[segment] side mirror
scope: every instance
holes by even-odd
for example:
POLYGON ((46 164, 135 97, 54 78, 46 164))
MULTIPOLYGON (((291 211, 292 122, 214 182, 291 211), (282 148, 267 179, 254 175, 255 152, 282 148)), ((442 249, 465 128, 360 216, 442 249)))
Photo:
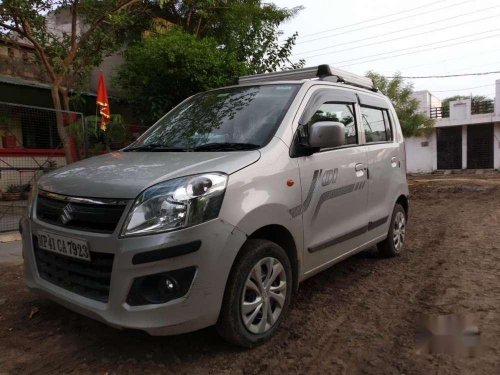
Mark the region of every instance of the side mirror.
POLYGON ((330 148, 342 146, 345 144, 345 126, 343 123, 330 121, 321 121, 314 123, 310 126, 309 133, 308 142, 310 147, 317 148, 330 148))

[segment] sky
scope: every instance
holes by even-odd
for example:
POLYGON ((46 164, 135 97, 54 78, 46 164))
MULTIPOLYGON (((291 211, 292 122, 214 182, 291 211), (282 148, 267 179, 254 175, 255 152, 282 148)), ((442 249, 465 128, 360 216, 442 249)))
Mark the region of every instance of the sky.
MULTIPOLYGON (((280 26, 286 37, 298 31, 299 35, 291 60, 296 61, 302 58, 306 60, 306 66, 329 64, 361 75, 372 70, 389 77, 398 71, 405 77, 443 75, 500 71, 500 0, 423 0, 419 1, 399 0, 272 0, 277 6, 290 8, 304 6, 296 17, 280 26)), ((492 75, 423 79, 407 79, 414 84, 414 90, 429 90, 441 99, 455 95, 484 95, 493 98, 495 94, 495 80, 500 79, 500 72, 492 75)))

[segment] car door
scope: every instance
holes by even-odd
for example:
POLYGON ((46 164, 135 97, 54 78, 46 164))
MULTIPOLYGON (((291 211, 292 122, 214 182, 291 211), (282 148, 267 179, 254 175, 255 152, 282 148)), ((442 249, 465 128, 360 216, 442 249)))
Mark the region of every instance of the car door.
POLYGON ((394 127, 391 120, 389 103, 382 98, 365 94, 360 94, 359 99, 366 153, 368 160, 368 198, 367 211, 370 240, 386 234, 399 188, 398 184, 401 179, 399 175, 402 171, 399 145, 394 138, 394 127))
POLYGON ((318 90, 312 96, 299 123, 309 126, 316 121, 339 121, 345 124, 345 145, 337 148, 321 149, 311 155, 300 157, 298 161, 301 181, 303 203, 300 212, 303 216, 304 236, 304 265, 306 273, 319 269, 362 244, 364 240, 364 229, 367 223, 366 213, 367 193, 366 174, 367 160, 365 151, 360 145, 358 119, 356 115, 356 95, 350 91, 332 88, 318 90))

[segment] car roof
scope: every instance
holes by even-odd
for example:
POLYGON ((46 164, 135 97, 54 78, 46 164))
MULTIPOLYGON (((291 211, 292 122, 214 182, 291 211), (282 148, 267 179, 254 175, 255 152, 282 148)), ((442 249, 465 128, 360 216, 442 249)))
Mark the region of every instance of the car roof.
POLYGON ((236 85, 228 86, 229 87, 261 86, 268 85, 284 85, 288 84, 303 85, 310 87, 316 85, 322 85, 360 92, 381 97, 388 98, 379 90, 375 91, 351 85, 339 82, 334 82, 324 79, 315 78, 317 79, 288 80, 281 80, 271 81, 244 83, 236 85))

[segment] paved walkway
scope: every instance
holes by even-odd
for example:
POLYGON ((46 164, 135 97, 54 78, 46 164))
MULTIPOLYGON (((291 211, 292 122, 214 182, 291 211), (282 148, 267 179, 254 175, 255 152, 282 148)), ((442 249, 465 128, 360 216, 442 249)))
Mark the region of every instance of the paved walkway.
POLYGON ((22 244, 20 234, 17 232, 11 232, 11 233, 0 234, 0 264, 13 264, 11 265, 21 264, 23 260, 22 257, 22 244))

